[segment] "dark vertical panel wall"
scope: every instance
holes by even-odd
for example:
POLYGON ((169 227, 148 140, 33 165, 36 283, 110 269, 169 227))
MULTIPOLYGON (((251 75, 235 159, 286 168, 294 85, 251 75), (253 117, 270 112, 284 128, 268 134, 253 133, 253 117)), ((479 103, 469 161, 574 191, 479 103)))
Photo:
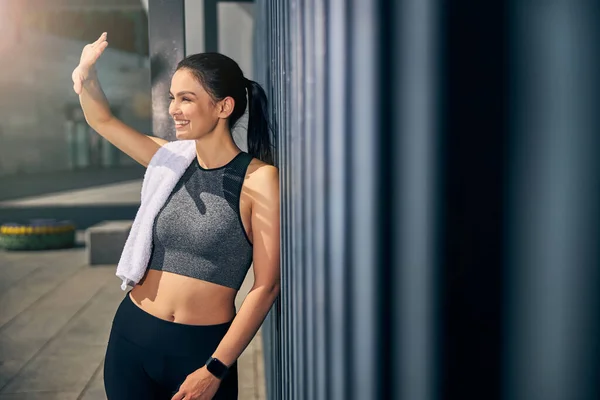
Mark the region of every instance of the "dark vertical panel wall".
POLYGON ((175 140, 175 133, 174 126, 168 113, 169 101, 169 93, 171 77, 175 71, 177 63, 185 57, 185 33, 184 0, 149 0, 148 16, 149 32, 149 44, 152 93, 153 121, 153 135, 169 140, 175 140))
POLYGON ((509 245, 510 268, 507 272, 511 289, 508 293, 506 387, 504 399, 590 400, 600 398, 599 342, 600 290, 600 156, 600 119, 598 109, 600 98, 600 5, 597 1, 575 0, 554 0, 542 3, 531 1, 511 1, 510 15, 514 22, 510 43, 514 61, 511 65, 511 136, 510 147, 513 157, 510 170, 509 245))
POLYGON ((441 257, 440 263, 441 277, 439 284, 440 313, 438 334, 441 352, 440 373, 440 391, 442 398, 471 399, 499 399, 501 394, 501 381, 500 377, 502 349, 501 330, 505 224, 503 213, 506 162, 507 113, 506 108, 507 72, 506 37, 507 27, 505 2, 441 1, 441 38, 440 89, 443 93, 440 120, 442 135, 441 146, 436 155, 440 164, 443 182, 439 196, 441 219, 440 235, 441 257))
MULTIPOLYGON (((401 13, 384 2, 334 0, 326 1, 307 0, 286 2, 256 1, 256 68, 271 98, 277 133, 282 196, 282 292, 279 305, 271 312, 264 326, 268 394, 270 399, 368 399, 396 397, 403 393, 413 399, 432 399, 434 375, 431 361, 436 351, 432 331, 434 306, 431 288, 435 273, 434 240, 434 205, 432 199, 437 180, 433 156, 437 127, 427 122, 435 119, 438 93, 429 86, 434 79, 436 59, 432 55, 437 31, 414 24, 408 31, 419 40, 394 49, 393 12, 401 13), (416 104, 391 89, 396 84, 421 98, 416 104), (412 62, 409 51, 416 45, 426 48, 421 57, 412 62), (411 324, 413 330, 405 335, 400 345, 397 340, 403 324, 411 324), (417 368, 399 359, 406 356, 418 362, 417 368), (401 117, 393 104, 403 103, 401 117), (399 287, 414 289, 402 296, 399 287), (394 66, 407 64, 400 74, 394 66), (391 222, 410 219, 404 226, 391 222), (402 268, 401 257, 411 266, 402 268), (408 134, 393 135, 393 129, 408 134), (428 180, 424 186, 420 180, 424 175, 428 180), (415 157, 398 158, 397 153, 415 157), (409 227, 400 234, 399 226, 409 227)), ((427 23, 435 14, 432 3, 414 1, 405 3, 407 18, 427 23)))
MULTIPOLYGON (((283 11, 279 14, 274 14, 273 9, 274 4, 264 1, 255 3, 254 70, 256 79, 265 88, 271 107, 271 117, 274 135, 273 142, 276 146, 276 162, 286 155, 285 141, 281 141, 277 132, 283 132, 288 129, 289 101, 289 74, 285 75, 283 71, 289 71, 289 33, 281 27, 287 25, 286 17, 288 13, 283 11)), ((289 319, 281 319, 282 308, 287 309, 290 305, 290 298, 292 291, 289 278, 284 277, 281 282, 281 295, 266 319, 262 329, 265 347, 265 375, 269 377, 266 382, 267 386, 267 395, 269 399, 282 399, 283 392, 288 389, 291 380, 289 368, 284 369, 281 365, 289 365, 291 342, 290 323, 289 319)), ((281 244, 281 251, 283 275, 286 276, 285 266, 289 264, 289 258, 291 254, 289 235, 283 234, 281 244)), ((285 220, 289 220, 289 203, 283 199, 287 197, 282 192, 281 201, 281 213, 285 220)), ((283 168, 279 164, 282 184, 286 185, 289 180, 289 169, 283 168)), ((285 1, 281 6, 285 9, 288 5, 285 1)))
POLYGON ((397 73, 389 94, 383 94, 383 98, 393 98, 385 112, 392 116, 390 131, 394 133, 390 157, 394 159, 394 177, 391 181, 393 196, 389 208, 397 208, 393 221, 394 230, 388 230, 392 235, 395 262, 389 289, 395 295, 390 312, 393 316, 390 356, 394 357, 392 365, 394 372, 390 378, 396 399, 436 399, 438 384, 435 363, 437 357, 436 332, 439 327, 436 302, 440 296, 436 294, 439 257, 438 247, 440 180, 440 113, 441 91, 442 47, 439 39, 442 8, 437 0, 414 0, 400 2, 395 10, 388 13, 395 22, 389 36, 394 38, 391 57, 385 63, 389 69, 381 71, 383 76, 392 76, 397 73))
POLYGON ((348 373, 350 358, 347 336, 351 306, 347 299, 348 295, 348 238, 347 233, 349 212, 347 202, 347 182, 349 175, 346 167, 347 159, 346 132, 348 125, 346 118, 348 110, 345 100, 348 95, 347 47, 349 38, 346 34, 348 27, 348 9, 345 0, 333 0, 328 3, 325 46, 327 56, 322 58, 328 63, 325 88, 327 97, 325 101, 327 138, 326 151, 328 173, 325 197, 327 201, 324 219, 327 229, 328 239, 326 245, 326 285, 328 306, 325 311, 327 335, 326 349, 327 367, 323 377, 327 383, 326 395, 333 399, 349 397, 348 373))
POLYGON ((269 399, 592 399, 598 396, 599 326, 598 243, 600 204, 599 157, 598 76, 598 3, 584 0, 539 2, 406 0, 394 2, 359 0, 293 0, 289 2, 257 1, 256 66, 273 102, 282 186, 282 296, 264 326, 269 399))

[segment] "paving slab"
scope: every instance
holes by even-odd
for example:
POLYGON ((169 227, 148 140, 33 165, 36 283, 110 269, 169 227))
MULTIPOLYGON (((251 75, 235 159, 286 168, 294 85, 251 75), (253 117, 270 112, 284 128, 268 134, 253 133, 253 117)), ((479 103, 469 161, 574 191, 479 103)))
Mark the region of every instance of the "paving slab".
POLYGON ((78 400, 79 393, 75 392, 41 392, 37 393, 33 392, 29 392, 26 393, 0 394, 0 400, 78 400))
POLYGON ((97 270, 83 267, 41 300, 35 303, 12 320, 0 330, 0 343, 6 343, 8 348, 0 354, 0 362, 9 361, 19 369, 2 378, 6 381, 0 390, 0 394, 28 391, 55 391, 60 390, 81 391, 91 376, 103 354, 103 345, 83 347, 78 354, 62 354, 52 355, 52 340, 69 340, 68 332, 73 320, 84 313, 89 303, 111 276, 109 269, 97 270), (17 352, 9 349, 25 348, 27 350, 17 352))
POLYGON ((255 387, 255 399, 267 399, 266 390, 265 371, 263 346, 262 331, 259 330, 258 334, 253 341, 255 347, 253 352, 254 360, 253 369, 255 372, 254 377, 255 375, 254 389, 255 387))
MULTIPOLYGON (((0 251, 0 293, 2 293, 18 284, 21 280, 25 279, 30 280, 33 272, 42 269, 48 273, 53 274, 59 270, 67 268, 80 267, 83 263, 84 257, 77 257, 82 253, 77 249, 65 249, 67 250, 47 251, 39 251, 32 257, 31 252, 16 252, 0 251)), ((19 289, 29 289, 30 282, 26 282, 26 284, 19 287, 19 289)))
POLYGON ((86 387, 83 391, 80 398, 77 400, 106 400, 106 396, 104 388, 103 374, 104 360, 99 365, 92 378, 86 387))
MULTIPOLYGON (((238 360, 239 370, 238 374, 239 392, 239 399, 258 400, 262 400, 266 399, 265 390, 264 377, 264 357, 262 351, 262 340, 261 329, 250 343, 238 360), (256 386, 262 384, 262 388, 256 386)), ((251 267, 244 281, 236 299, 236 308, 240 308, 246 296, 250 290, 254 282, 253 277, 253 268, 251 267)))
POLYGON ((18 379, 14 379, 2 390, 1 394, 14 393, 56 392, 65 391, 79 393, 83 390, 94 373, 98 364, 96 358, 103 356, 102 349, 94 349, 93 354, 87 352, 76 355, 46 356, 38 356, 22 370, 19 372, 18 379))
POLYGON ((43 298, 55 290, 67 279, 75 274, 79 270, 83 268, 80 262, 74 261, 61 263, 56 266, 49 266, 53 262, 45 260, 39 262, 33 263, 21 268, 3 266, 1 269, 4 273, 1 279, 5 278, 12 282, 0 292, 0 332, 7 323, 8 323, 21 313, 25 311, 35 303, 43 302, 43 298), (13 270, 13 273, 5 273, 9 270, 13 270))
POLYGON ((80 267, 75 273, 69 276, 61 283, 44 296, 38 299, 29 307, 0 328, 0 337, 4 337, 24 339, 37 339, 41 338, 50 339, 61 330, 67 322, 77 314, 86 303, 92 299, 106 281, 113 277, 107 269, 80 267))

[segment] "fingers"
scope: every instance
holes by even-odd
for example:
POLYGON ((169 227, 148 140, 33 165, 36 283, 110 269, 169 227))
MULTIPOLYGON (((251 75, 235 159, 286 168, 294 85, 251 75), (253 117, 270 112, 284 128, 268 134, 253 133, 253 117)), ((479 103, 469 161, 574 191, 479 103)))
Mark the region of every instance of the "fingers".
POLYGON ((98 59, 102 54, 107 47, 108 46, 108 42, 103 42, 98 45, 92 48, 93 52, 91 56, 91 62, 92 64, 96 63, 98 59))
POLYGON ((106 41, 101 43, 96 47, 96 51, 99 53, 96 55, 100 56, 104 50, 108 46, 108 42, 107 43, 106 41))
POLYGON ((73 83, 73 88, 76 94, 81 94, 82 88, 82 83, 80 78, 77 72, 77 69, 73 71, 72 78, 74 85, 73 83))
POLYGON ((183 400, 185 395, 183 392, 179 391, 173 396, 171 400, 183 400))
POLYGON ((91 45, 96 46, 100 44, 105 41, 106 41, 107 36, 107 32, 103 32, 97 40, 91 45))

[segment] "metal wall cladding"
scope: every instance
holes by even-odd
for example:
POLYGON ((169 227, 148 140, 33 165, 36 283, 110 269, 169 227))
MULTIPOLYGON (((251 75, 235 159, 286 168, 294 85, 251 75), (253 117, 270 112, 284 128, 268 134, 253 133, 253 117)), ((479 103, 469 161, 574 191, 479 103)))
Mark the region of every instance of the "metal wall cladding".
POLYGON ((595 155, 600 144, 600 119, 591 105, 598 104, 600 59, 599 48, 598 2, 555 0, 550 7, 533 1, 444 2, 437 0, 300 0, 280 1, 256 0, 256 72, 271 98, 281 180, 281 297, 263 325, 268 393, 270 400, 473 399, 589 399, 598 398, 600 271, 600 254, 597 250, 600 222, 600 158, 595 155))
MULTIPOLYGON (((401 139, 394 136, 396 109, 390 104, 402 100, 392 88, 401 83, 393 65, 398 62, 390 31, 393 9, 385 2, 359 1, 301 1, 275 2, 258 0, 256 4, 256 27, 255 71, 269 93, 275 125, 281 181, 281 250, 281 298, 263 326, 267 371, 267 389, 270 399, 372 399, 393 395, 400 390, 398 358, 393 357, 404 346, 418 362, 412 366, 403 390, 428 395, 433 377, 429 363, 433 340, 429 337, 432 309, 430 283, 433 267, 430 199, 436 183, 431 154, 434 143, 432 119, 435 103, 428 88, 435 62, 427 51, 405 71, 413 92, 420 94, 425 104, 408 104, 401 116, 407 116, 412 133, 401 139), (400 245, 406 251, 401 254, 415 267, 400 271, 394 259, 401 256, 394 249, 400 245), (397 335, 401 320, 413 327, 400 343, 391 339, 397 335), (398 218, 409 219, 401 226, 410 233, 408 241, 399 243, 398 218), (397 306, 403 288, 410 288, 403 306, 397 306), (401 179, 407 192, 397 193, 395 179, 401 179), (396 174, 402 163, 411 163, 402 177, 396 174)), ((432 33, 415 25, 411 28, 425 46, 430 46, 432 33)), ((415 0, 411 16, 426 24, 431 10, 421 10, 415 0)))

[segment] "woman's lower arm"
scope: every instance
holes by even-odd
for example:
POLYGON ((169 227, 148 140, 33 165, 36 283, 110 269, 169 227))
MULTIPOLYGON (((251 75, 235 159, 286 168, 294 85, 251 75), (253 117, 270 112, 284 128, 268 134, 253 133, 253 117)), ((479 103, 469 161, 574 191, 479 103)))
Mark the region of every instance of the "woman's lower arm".
POLYGON ((87 123, 93 128, 98 125, 108 121, 112 118, 112 114, 110 110, 110 106, 102 89, 95 70, 92 69, 84 81, 82 86, 82 90, 79 96, 80 101, 87 123))
POLYGON ((241 307, 228 331, 213 354, 213 356, 228 366, 232 365, 239 357, 254 337, 272 306, 279 292, 279 288, 256 287, 251 290, 246 297, 241 307))

